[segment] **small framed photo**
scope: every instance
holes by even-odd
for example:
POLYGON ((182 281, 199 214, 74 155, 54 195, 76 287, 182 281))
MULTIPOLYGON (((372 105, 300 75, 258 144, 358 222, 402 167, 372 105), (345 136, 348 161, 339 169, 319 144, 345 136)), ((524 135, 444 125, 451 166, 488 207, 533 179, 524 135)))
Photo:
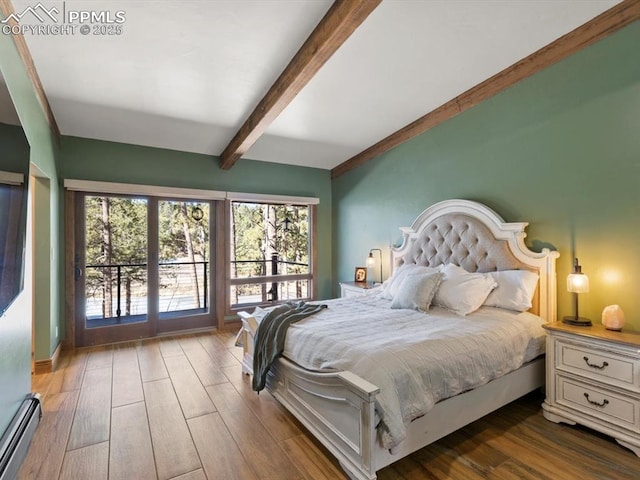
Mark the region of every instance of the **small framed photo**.
POLYGON ((367 279, 367 268, 365 267, 356 267, 355 270, 355 282, 362 283, 366 283, 367 279))

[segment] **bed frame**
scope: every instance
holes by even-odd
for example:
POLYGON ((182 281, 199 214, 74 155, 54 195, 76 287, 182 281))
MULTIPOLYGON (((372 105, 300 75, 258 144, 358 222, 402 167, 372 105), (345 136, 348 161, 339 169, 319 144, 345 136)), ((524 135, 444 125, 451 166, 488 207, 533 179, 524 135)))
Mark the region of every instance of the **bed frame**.
MULTIPOLYGON (((377 387, 348 371, 323 373, 309 371, 281 356, 271 368, 267 378, 267 388, 338 460, 345 471, 352 479, 371 480, 376 478, 376 471, 472 422, 543 385, 545 376, 544 357, 540 357, 517 370, 475 389, 437 403, 431 411, 408 425, 406 439, 392 451, 385 449, 376 434, 375 398, 379 391, 377 387)), ((556 282, 555 263, 558 253, 545 248, 540 253, 532 252, 524 243, 526 223, 506 223, 491 209, 479 203, 465 200, 447 200, 429 207, 416 219, 411 227, 401 228, 403 240, 400 246, 391 248, 392 269, 409 262, 430 266, 454 262, 469 271, 485 272, 499 270, 526 269, 539 273, 539 283, 531 310, 550 323, 556 319, 556 282)), ((243 373, 252 374, 253 339, 250 314, 241 311, 243 327, 240 333, 244 347, 243 373)))

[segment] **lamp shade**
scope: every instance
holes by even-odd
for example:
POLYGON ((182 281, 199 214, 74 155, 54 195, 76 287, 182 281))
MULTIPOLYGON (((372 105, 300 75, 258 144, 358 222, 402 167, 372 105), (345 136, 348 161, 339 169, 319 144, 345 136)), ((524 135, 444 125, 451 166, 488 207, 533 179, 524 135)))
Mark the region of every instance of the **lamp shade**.
POLYGON ((568 292, 577 293, 585 293, 589 292, 589 280, 586 274, 580 273, 573 273, 568 275, 567 280, 567 288, 568 292))
POLYGON ((372 252, 370 252, 368 257, 366 261, 368 269, 369 268, 373 268, 375 265, 375 259, 373 256, 372 252))

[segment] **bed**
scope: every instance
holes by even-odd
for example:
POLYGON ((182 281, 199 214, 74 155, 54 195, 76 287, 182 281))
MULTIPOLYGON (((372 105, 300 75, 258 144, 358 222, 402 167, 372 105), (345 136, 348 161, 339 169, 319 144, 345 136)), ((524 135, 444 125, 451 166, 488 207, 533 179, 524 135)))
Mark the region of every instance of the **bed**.
MULTIPOLYGON (((555 263, 558 253, 545 248, 539 253, 531 251, 524 243, 526 223, 506 223, 491 209, 479 203, 466 200, 447 200, 428 207, 408 228, 401 228, 403 238, 400 246, 391 248, 392 279, 399 279, 401 271, 423 267, 423 273, 432 268, 440 272, 455 268, 492 278, 512 273, 535 274, 536 280, 529 297, 528 312, 509 312, 488 302, 473 313, 462 316, 436 306, 425 312, 399 308, 389 309, 389 304, 397 301, 374 289, 360 298, 328 300, 329 308, 292 326, 287 334, 284 354, 273 364, 267 377, 267 388, 337 459, 347 474, 354 479, 375 479, 378 470, 503 406, 544 384, 544 338, 524 335, 512 325, 516 319, 532 331, 542 331, 540 323, 556 321, 556 290, 555 263), (421 350, 417 354, 401 349, 393 354, 405 368, 401 372, 415 372, 419 366, 413 359, 418 358, 425 363, 437 368, 440 351, 453 350, 458 369, 466 380, 435 389, 433 394, 415 395, 408 408, 402 403, 400 421, 395 413, 395 395, 406 396, 401 387, 391 386, 379 372, 395 360, 372 361, 358 362, 367 343, 375 343, 374 354, 406 341, 421 350), (485 352, 497 349, 482 343, 502 334, 502 330, 512 331, 520 350, 515 360, 504 354, 493 364, 491 359, 470 357, 469 351, 485 352), (322 340, 322 329, 335 331, 356 312, 364 313, 361 330, 371 332, 387 322, 391 329, 378 335, 378 342, 351 335, 349 330, 340 333, 340 340, 322 340), (473 346, 458 344, 457 337, 448 345, 433 342, 426 348, 422 342, 432 335, 443 339, 465 329, 471 329, 467 339, 473 346), (483 372, 467 372, 466 356, 469 364, 488 364, 483 372), (394 327, 409 332, 409 340, 391 336, 394 327), (334 345, 338 351, 333 362, 324 353, 334 345), (488 330, 473 332, 482 321, 491 326, 488 330), (304 343, 317 345, 316 351, 301 348, 304 343), (427 324, 435 333, 424 333, 427 324)), ((243 372, 251 375, 253 366, 252 349, 257 322, 252 313, 240 312, 243 324, 240 341, 244 347, 243 372)), ((437 279, 436 298, 443 289, 443 273, 422 276, 437 279)), ((447 305, 444 293, 433 301, 438 305, 447 305)), ((430 372, 414 376, 431 377, 430 372)))

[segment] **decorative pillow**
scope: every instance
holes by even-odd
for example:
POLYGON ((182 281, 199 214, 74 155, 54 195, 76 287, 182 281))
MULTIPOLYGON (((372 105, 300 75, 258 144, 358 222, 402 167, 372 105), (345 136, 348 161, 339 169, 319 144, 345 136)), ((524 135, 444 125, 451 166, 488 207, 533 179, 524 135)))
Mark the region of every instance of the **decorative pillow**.
POLYGON ((484 305, 522 312, 528 310, 532 307, 532 301, 538 281, 539 276, 533 272, 525 270, 507 270, 487 273, 497 282, 497 287, 491 292, 484 303, 484 305))
POLYGON ((392 300, 399 289, 402 282, 408 274, 419 274, 434 273, 439 271, 439 267, 437 268, 422 266, 415 264, 404 264, 395 270, 392 276, 383 283, 380 297, 388 300, 392 300))
POLYGON ((450 310, 459 315, 464 316, 477 310, 484 302, 493 289, 497 286, 496 281, 487 274, 467 272, 462 268, 452 264, 448 264, 442 270, 444 277, 432 303, 450 310))
POLYGON ((443 275, 439 272, 434 273, 406 275, 393 299, 391 306, 392 309, 412 309, 424 312, 428 311, 434 296, 441 282, 443 275))
POLYGON ((461 267, 450 263, 443 266, 440 271, 443 273, 444 279, 451 278, 455 276, 471 274, 461 267))

